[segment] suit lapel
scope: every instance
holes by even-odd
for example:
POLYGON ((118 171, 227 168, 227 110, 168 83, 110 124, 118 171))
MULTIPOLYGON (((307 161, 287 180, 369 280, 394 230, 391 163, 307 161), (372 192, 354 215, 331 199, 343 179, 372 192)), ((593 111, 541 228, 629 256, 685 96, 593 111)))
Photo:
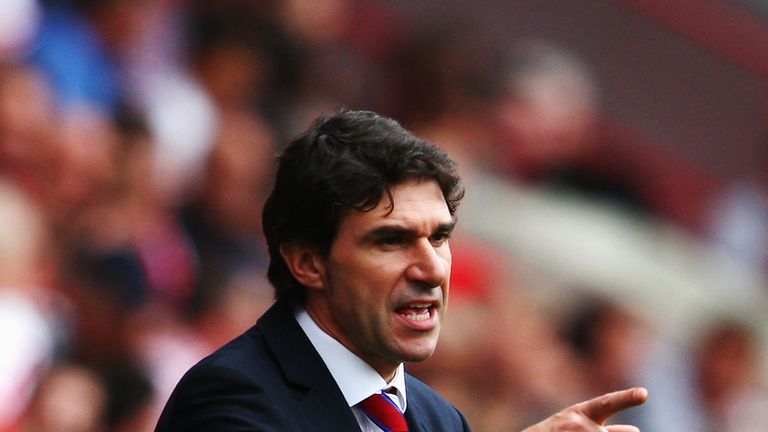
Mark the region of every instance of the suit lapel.
POLYGON ((294 318, 289 307, 277 304, 265 313, 256 326, 272 351, 285 376, 286 381, 294 386, 299 404, 317 431, 361 432, 353 414, 331 374, 305 334, 294 318))
POLYGON ((409 428, 409 432, 425 432, 428 430, 423 422, 423 418, 417 414, 421 411, 418 406, 418 399, 408 388, 408 400, 406 409, 404 415, 409 428))

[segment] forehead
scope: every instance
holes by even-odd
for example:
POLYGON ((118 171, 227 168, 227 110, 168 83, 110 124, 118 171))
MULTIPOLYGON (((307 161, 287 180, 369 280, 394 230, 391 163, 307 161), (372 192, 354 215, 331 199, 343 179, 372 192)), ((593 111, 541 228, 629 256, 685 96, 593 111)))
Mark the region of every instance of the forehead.
POLYGON ((430 230, 439 225, 451 223, 453 219, 441 190, 435 181, 413 181, 391 187, 390 190, 392 201, 385 194, 373 210, 363 212, 357 211, 351 211, 342 218, 339 229, 340 233, 347 229, 357 231, 385 224, 395 224, 414 229, 423 229, 430 230))

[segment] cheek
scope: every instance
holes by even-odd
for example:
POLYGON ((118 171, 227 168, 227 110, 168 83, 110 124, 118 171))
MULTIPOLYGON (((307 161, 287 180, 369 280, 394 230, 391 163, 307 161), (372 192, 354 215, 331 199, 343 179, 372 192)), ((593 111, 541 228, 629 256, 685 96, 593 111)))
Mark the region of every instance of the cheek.
POLYGON ((393 267, 380 259, 361 259, 357 259, 334 263, 330 271, 332 295, 342 308, 359 310, 360 308, 374 310, 386 302, 392 290, 393 284, 397 279, 392 271, 393 267))
POLYGON ((450 277, 452 268, 452 254, 450 248, 446 245, 445 247, 440 249, 438 253, 441 258, 442 258, 447 276, 446 281, 446 285, 450 281, 450 277))

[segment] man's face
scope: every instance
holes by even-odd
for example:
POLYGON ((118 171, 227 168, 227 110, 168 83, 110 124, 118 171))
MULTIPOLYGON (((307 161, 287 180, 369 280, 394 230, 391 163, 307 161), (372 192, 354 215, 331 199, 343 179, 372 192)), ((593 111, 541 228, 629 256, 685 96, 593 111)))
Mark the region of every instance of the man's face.
POLYGON ((404 361, 420 361, 428 358, 435 349, 448 297, 451 257, 448 241, 454 222, 439 186, 434 181, 405 183, 392 188, 393 209, 386 195, 373 210, 366 212, 352 211, 342 218, 337 235, 327 258, 323 259, 321 289, 309 289, 306 306, 310 314, 323 329, 364 360, 386 379, 390 378, 398 364, 404 361))

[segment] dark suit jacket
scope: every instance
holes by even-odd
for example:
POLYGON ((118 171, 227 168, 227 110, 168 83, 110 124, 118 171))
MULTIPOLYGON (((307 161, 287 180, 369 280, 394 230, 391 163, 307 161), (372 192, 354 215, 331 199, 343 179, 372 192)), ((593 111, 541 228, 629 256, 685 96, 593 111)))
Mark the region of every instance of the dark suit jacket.
MULTIPOLYGON (((255 326, 190 369, 180 381, 166 405, 156 428, 156 432, 200 431, 349 432, 361 432, 356 420, 329 371, 294 318, 290 309, 276 304, 260 318, 255 326)), ((408 403, 405 415, 411 432, 445 432, 470 430, 462 414, 423 383, 410 375, 405 376, 408 403)))

